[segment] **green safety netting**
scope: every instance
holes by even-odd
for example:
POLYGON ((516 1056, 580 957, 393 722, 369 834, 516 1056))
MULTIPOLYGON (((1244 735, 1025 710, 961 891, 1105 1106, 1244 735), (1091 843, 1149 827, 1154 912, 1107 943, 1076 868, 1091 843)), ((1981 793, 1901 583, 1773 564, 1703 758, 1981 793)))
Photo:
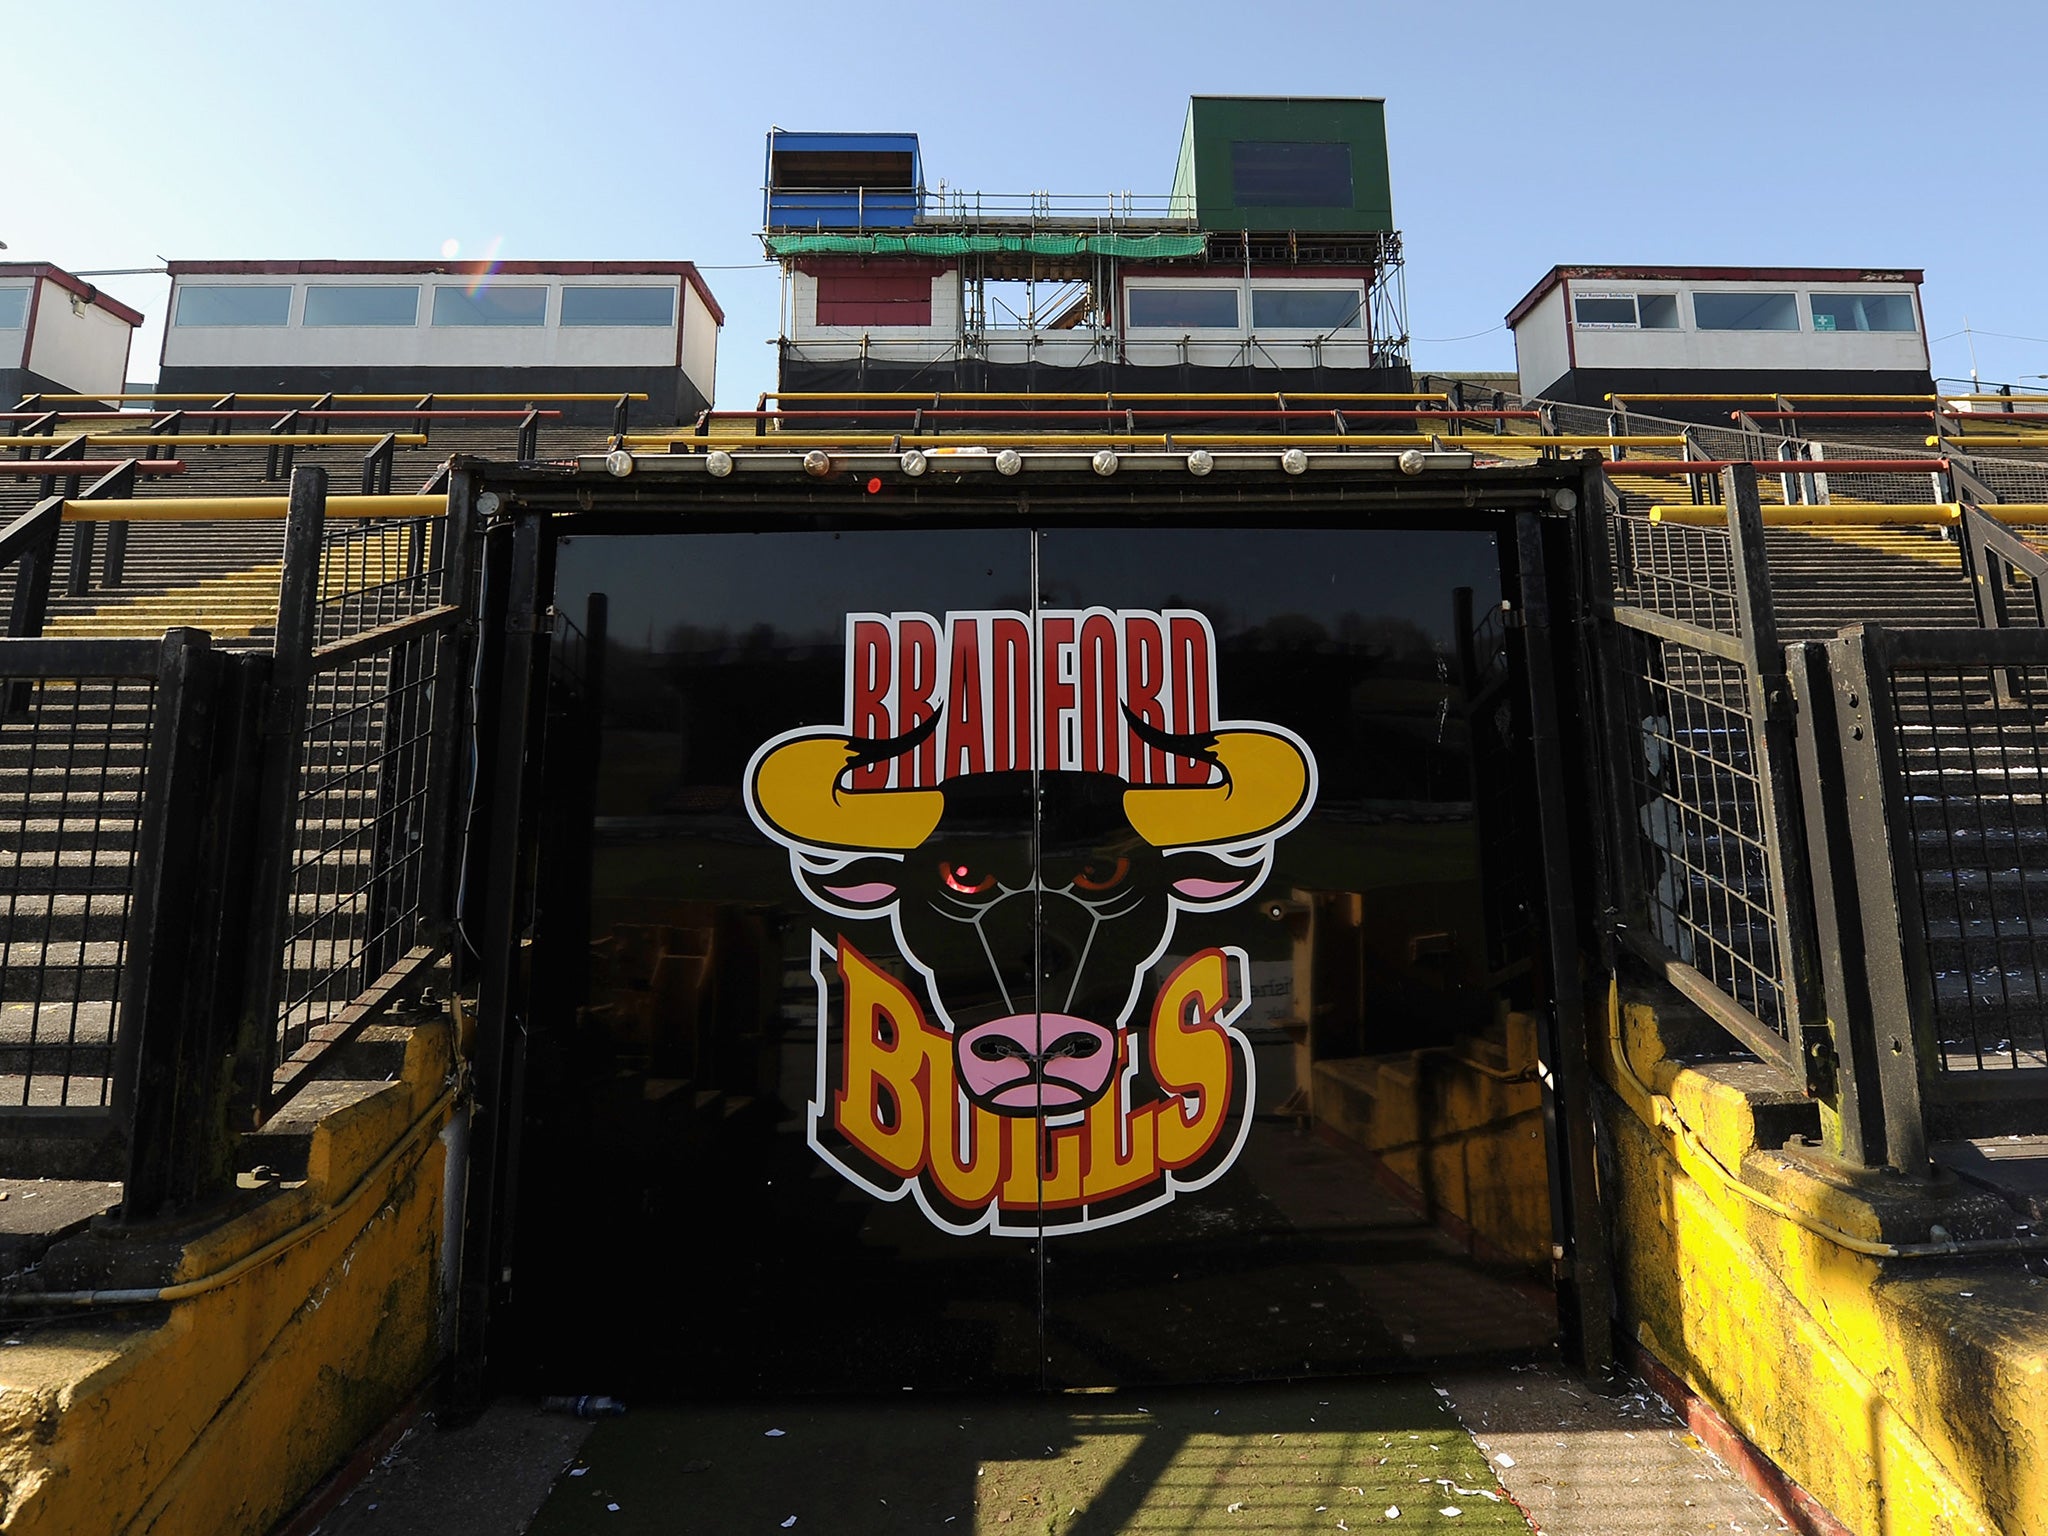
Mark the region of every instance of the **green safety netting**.
POLYGON ((1058 256, 1094 254, 1129 258, 1199 256, 1207 250, 1204 234, 1161 234, 1138 236, 1093 233, 1071 234, 1038 233, 1023 235, 969 234, 839 234, 821 232, 765 235, 769 255, 777 257, 812 254, 906 254, 954 256, 972 253, 1022 253, 1058 256))

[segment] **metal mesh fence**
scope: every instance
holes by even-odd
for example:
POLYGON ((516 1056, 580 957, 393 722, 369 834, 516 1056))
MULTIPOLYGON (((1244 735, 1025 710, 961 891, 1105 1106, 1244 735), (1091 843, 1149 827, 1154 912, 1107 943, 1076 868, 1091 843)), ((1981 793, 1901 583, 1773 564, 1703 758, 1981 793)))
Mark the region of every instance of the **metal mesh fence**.
POLYGON ((323 533, 316 644, 328 644, 422 612, 438 603, 445 552, 445 519, 416 519, 328 524, 323 533))
POLYGON ((2002 668, 2005 689, 1991 668, 1893 668, 1892 681, 1896 756, 1904 803, 1894 820, 1920 922, 1933 987, 1938 1069, 1949 1073, 2048 1066, 2048 795, 2048 666, 2002 668))
POLYGON ((1636 607, 1731 636, 1739 631, 1739 614, 1730 538, 1725 528, 1658 523, 1626 516, 1609 518, 1616 603, 1636 607))
MULTIPOLYGON (((302 732, 284 938, 275 1059, 287 1073, 347 1031, 362 993, 419 942, 426 870, 428 746, 432 729, 435 635, 414 634, 375 651, 322 667, 316 651, 302 732)), ((445 519, 333 524, 324 531, 314 637, 316 646, 335 644, 424 613, 440 600, 446 543, 445 519)))
POLYGON ((72 679, 0 682, 0 1106, 108 1106, 115 1030, 122 998, 146 772, 156 701, 154 678, 72 679))
POLYGON ((1652 936, 1668 951, 1699 971, 1770 1030, 1785 1036, 1787 1015, 1779 971, 1778 922, 1772 906, 1760 771, 1756 757, 1746 669, 1741 663, 1624 626, 1618 633, 1628 745, 1626 814, 1635 828, 1636 881, 1652 936))
POLYGON ((418 940, 422 907, 428 751, 432 719, 431 636, 318 673, 312 681, 301 751, 278 1021, 278 1061, 325 1043, 348 1024, 347 1007, 418 940))

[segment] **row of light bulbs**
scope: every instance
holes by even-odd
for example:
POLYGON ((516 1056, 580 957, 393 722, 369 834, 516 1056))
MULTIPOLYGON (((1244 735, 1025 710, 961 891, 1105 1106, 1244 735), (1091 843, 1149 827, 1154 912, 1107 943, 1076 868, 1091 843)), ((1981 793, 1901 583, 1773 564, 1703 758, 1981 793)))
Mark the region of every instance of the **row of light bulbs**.
MULTIPOLYGON (((912 449, 902 452, 898 463, 902 473, 911 478, 923 477, 930 465, 930 457, 924 450, 912 449)), ((732 454, 717 448, 704 455, 705 471, 714 478, 727 478, 736 466, 732 454)), ((819 479, 833 473, 833 461, 825 450, 814 449, 806 453, 801 464, 804 472, 819 479)), ((1024 456, 1013 448, 1004 448, 993 454, 993 466, 1000 475, 1015 476, 1023 470, 1024 456)), ((1309 469, 1309 454, 1296 446, 1283 451, 1278 460, 1283 472, 1297 477, 1309 469)), ((1215 467, 1215 457, 1206 449, 1194 448, 1185 455, 1187 472, 1198 477, 1209 475, 1215 467)), ((1103 448, 1092 453, 1091 468, 1098 476, 1108 477, 1117 473, 1121 462, 1114 450, 1103 448)), ((635 466, 633 455, 622 448, 606 455, 607 471, 620 478, 631 474, 635 466)), ((1421 450, 1411 448, 1401 452, 1396 463, 1403 474, 1420 474, 1428 461, 1421 450)))

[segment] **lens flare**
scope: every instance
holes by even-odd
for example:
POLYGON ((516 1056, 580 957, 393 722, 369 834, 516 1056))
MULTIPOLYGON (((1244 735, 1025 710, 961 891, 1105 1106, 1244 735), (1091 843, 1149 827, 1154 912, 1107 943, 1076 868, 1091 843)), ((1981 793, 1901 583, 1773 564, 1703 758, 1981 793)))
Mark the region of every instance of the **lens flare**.
POLYGON ((460 240, 451 236, 443 242, 441 248, 441 254, 444 259, 454 259, 460 252, 460 240))
POLYGON ((478 260, 478 268, 467 288, 467 293, 473 298, 486 289, 498 266, 498 253, 503 241, 503 235, 493 237, 478 260))

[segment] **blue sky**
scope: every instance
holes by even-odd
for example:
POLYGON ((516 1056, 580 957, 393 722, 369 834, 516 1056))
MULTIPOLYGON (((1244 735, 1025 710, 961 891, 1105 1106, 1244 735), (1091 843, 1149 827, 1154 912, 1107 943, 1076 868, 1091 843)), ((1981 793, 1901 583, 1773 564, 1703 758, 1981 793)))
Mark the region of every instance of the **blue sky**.
MULTIPOLYGON (((2048 373, 2048 288, 2038 276, 2048 221, 2036 151, 2048 6, 1984 6, 1957 13, 1899 3, 1387 5, 1310 0, 977 4, 536 4, 102 4, 82 14, 62 6, 11 7, 0 39, 1 235, 9 260, 51 260, 78 270, 148 266, 166 258, 435 257, 453 239, 464 257, 694 259, 727 309, 718 393, 732 407, 772 384, 777 283, 754 238, 766 127, 918 131, 930 180, 989 191, 1166 192, 1190 93, 1380 95, 1388 100, 1395 215, 1406 236, 1410 317, 1418 368, 1513 366, 1501 315, 1555 262, 1920 266, 1937 372, 1998 381, 2048 373)), ((101 284, 153 315, 162 311, 166 280, 144 276, 101 284)), ((154 376, 157 332, 137 346, 136 376, 154 376)))

